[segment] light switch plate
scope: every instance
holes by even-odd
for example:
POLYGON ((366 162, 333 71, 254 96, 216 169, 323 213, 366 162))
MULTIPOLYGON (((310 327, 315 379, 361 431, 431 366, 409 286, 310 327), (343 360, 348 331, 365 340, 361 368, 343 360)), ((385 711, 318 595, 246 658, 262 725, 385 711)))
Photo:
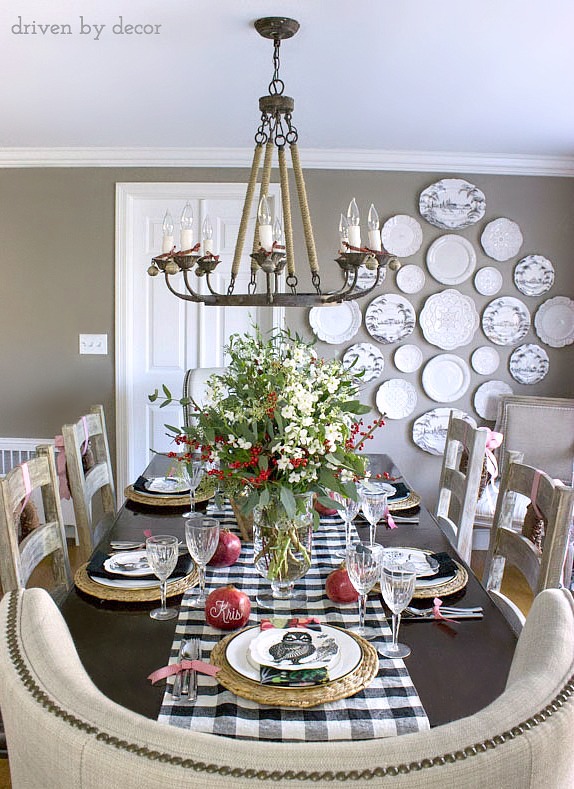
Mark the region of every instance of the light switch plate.
POLYGON ((79 334, 79 354, 90 354, 107 355, 107 334, 79 334))

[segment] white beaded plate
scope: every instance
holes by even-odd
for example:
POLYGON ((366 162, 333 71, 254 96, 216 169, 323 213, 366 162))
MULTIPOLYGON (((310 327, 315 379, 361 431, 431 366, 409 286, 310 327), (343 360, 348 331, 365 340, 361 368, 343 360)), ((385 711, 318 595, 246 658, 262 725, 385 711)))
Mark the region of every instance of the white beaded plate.
POLYGON ((423 357, 422 352, 418 346, 411 344, 405 344, 396 349, 394 356, 394 363, 397 369, 404 373, 412 373, 419 369, 422 363, 423 357))
POLYGON ((476 272, 474 279, 474 284, 476 289, 481 295, 490 296, 496 295, 501 289, 503 282, 503 277, 499 270, 493 267, 483 267, 476 272))
POLYGON ((537 335, 547 345, 557 348, 571 344, 574 340, 574 301, 564 296, 557 296, 542 303, 536 312, 534 322, 537 335))
POLYGON ((314 332, 319 339, 330 344, 337 344, 353 339, 361 324, 361 311, 356 301, 345 301, 340 304, 310 308, 309 321, 314 332))
POLYGON ((498 369, 500 362, 500 356, 497 350, 490 346, 481 346, 474 351, 471 357, 471 364, 476 373, 483 375, 490 375, 498 369))
POLYGON ((419 266, 413 264, 409 264, 400 268, 396 276, 396 283, 399 289, 405 293, 412 294, 419 292, 424 287, 425 281, 425 275, 423 269, 419 266))
POLYGON ((520 228, 516 222, 505 218, 499 218, 488 223, 485 228, 481 236, 481 243, 484 250, 488 256, 498 261, 505 261, 517 255, 523 243, 523 237, 520 228))
POLYGON ((423 238, 422 230, 420 225, 417 220, 410 216, 401 214, 393 217, 386 221, 381 231, 381 238, 383 246, 389 253, 402 257, 407 257, 416 253, 420 248, 423 238))
POLYGON ((427 341, 445 350, 452 350, 461 346, 468 345, 472 340, 479 324, 479 318, 473 299, 454 289, 448 289, 432 295, 427 299, 419 317, 420 326, 427 341))
POLYGON ((410 415, 413 411, 417 402, 417 395, 415 387, 409 382, 403 379, 390 379, 382 384, 379 388, 376 395, 376 404, 379 411, 388 419, 401 419, 410 415))

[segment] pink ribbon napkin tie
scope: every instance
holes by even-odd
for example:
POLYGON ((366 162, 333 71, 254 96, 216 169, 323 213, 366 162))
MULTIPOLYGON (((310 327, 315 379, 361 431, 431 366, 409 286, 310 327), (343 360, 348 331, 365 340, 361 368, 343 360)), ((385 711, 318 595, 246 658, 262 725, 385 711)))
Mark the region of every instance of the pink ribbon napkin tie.
POLYGON ((193 670, 199 673, 211 676, 215 676, 220 670, 220 668, 211 664, 198 660, 190 660, 184 659, 179 662, 160 668, 151 673, 147 678, 153 685, 161 680, 180 673, 185 670, 193 670))

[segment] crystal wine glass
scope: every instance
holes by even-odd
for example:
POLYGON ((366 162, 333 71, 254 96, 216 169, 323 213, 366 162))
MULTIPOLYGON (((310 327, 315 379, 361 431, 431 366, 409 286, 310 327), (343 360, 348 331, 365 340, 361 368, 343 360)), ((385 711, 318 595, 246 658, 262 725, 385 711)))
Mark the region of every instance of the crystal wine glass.
POLYGON ((345 523, 345 549, 337 551, 335 555, 340 558, 344 558, 351 543, 352 522, 358 513, 361 505, 359 498, 355 500, 340 493, 333 491, 332 493, 333 499, 343 506, 339 511, 345 523))
POLYGON ((363 513, 370 525, 370 545, 374 545, 375 539, 376 527, 378 523, 385 514, 387 510, 387 493, 376 490, 371 490, 364 486, 359 486, 359 492, 361 507, 363 513))
POLYGON ((382 546, 377 544, 367 545, 361 542, 357 542, 350 545, 346 554, 346 566, 349 579, 359 594, 359 626, 352 631, 368 640, 377 637, 378 633, 369 628, 364 627, 367 595, 380 578, 382 561, 384 550, 382 546))
POLYGON ((160 608, 153 609, 150 613, 150 617, 159 620, 167 620, 177 616, 177 609, 167 609, 166 602, 167 579, 176 567, 179 549, 179 541, 177 537, 170 535, 157 535, 146 538, 146 551, 148 562, 153 572, 160 579, 160 590, 161 604, 160 608))
POLYGON ((410 601, 414 591, 416 579, 416 568, 410 563, 397 561, 396 556, 383 557, 381 577, 381 590, 384 601, 392 613, 392 643, 379 647, 379 653, 385 657, 394 658, 404 658, 411 654, 411 649, 406 645, 397 642, 400 623, 400 615, 410 601))
POLYGON ((195 510, 195 492, 201 481, 205 473, 206 468, 205 463, 200 454, 193 454, 190 459, 181 461, 182 476, 189 487, 190 497, 190 511, 186 513, 182 516, 188 518, 194 514, 195 510))
POLYGON ((217 547, 219 538, 219 520, 212 518, 206 517, 199 513, 193 513, 192 517, 185 521, 185 536, 188 549, 197 566, 199 576, 198 585, 198 594, 194 596, 188 601, 191 606, 198 607, 204 606, 206 601, 205 584, 205 570, 207 563, 213 555, 217 547))

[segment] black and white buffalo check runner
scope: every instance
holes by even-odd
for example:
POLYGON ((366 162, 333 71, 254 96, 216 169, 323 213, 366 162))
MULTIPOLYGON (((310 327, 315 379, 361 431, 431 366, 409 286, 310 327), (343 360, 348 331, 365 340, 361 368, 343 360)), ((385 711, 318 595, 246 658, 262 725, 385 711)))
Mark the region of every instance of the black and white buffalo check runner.
MULTIPOLYGON (((181 728, 239 738, 285 741, 312 741, 357 740, 390 736, 429 729, 429 721, 403 661, 380 658, 380 672, 369 686, 351 697, 309 709, 283 708, 265 705, 238 697, 218 684, 216 678, 198 674, 198 698, 194 704, 173 701, 171 694, 171 681, 167 688, 158 720, 181 728)), ((296 589, 305 589, 308 599, 304 609, 294 609, 294 616, 315 616, 329 624, 350 628, 358 624, 357 604, 341 605, 333 603, 324 594, 325 578, 341 561, 334 554, 344 546, 344 526, 338 518, 322 518, 319 530, 314 535, 312 566, 304 578, 297 582, 296 589)), ((264 617, 273 616, 271 611, 257 607, 255 596, 262 583, 266 584, 253 565, 253 544, 244 544, 239 561, 230 568, 207 568, 207 589, 232 584, 249 595, 252 605, 250 625, 255 625, 264 617)), ((181 640, 196 635, 201 637, 202 660, 208 661, 212 647, 225 634, 206 625, 204 611, 195 609, 186 604, 186 598, 193 590, 183 597, 169 663, 177 662, 181 640)), ((370 596, 367 607, 366 624, 380 630, 380 638, 372 642, 375 646, 392 637, 378 596, 370 596)), ((234 528, 235 522, 230 508, 217 516, 227 528, 234 528)))

